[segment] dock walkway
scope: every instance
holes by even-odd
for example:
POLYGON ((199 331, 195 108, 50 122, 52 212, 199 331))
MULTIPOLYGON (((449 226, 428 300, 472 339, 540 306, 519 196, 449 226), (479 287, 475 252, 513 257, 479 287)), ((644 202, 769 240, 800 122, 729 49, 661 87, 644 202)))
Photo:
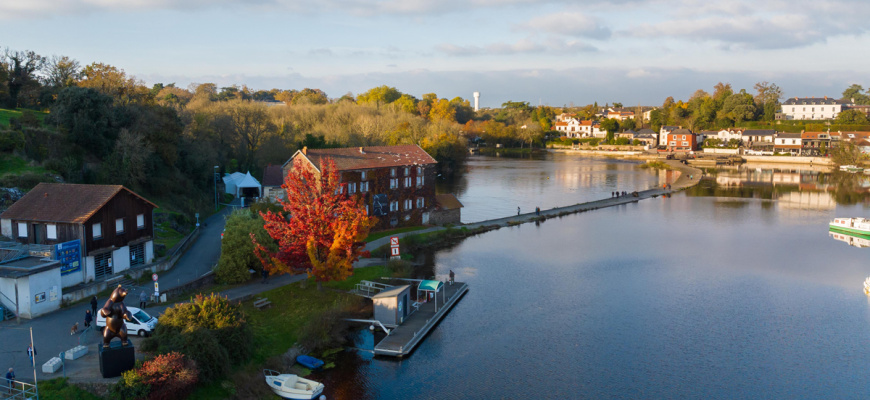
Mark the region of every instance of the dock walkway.
POLYGON ((450 310, 455 304, 468 290, 467 284, 459 282, 450 285, 446 283, 443 287, 443 292, 439 293, 438 300, 438 310, 435 312, 435 302, 431 301, 421 304, 418 310, 414 312, 399 326, 391 330, 390 334, 374 346, 374 354, 381 355, 403 357, 411 353, 418 344, 428 333, 450 310))

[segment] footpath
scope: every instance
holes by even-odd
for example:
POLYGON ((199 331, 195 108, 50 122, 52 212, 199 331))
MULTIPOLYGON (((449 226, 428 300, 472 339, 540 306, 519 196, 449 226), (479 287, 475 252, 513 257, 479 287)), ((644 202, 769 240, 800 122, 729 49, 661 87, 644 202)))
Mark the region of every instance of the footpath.
MULTIPOLYGON (((72 382, 84 382, 96 384, 107 384, 115 382, 117 378, 105 379, 100 376, 97 349, 101 342, 101 333, 95 329, 84 330, 83 321, 85 310, 91 308, 87 302, 78 304, 32 320, 10 321, 0 322, 0 370, 15 367, 17 379, 32 384, 34 372, 26 352, 30 339, 31 327, 36 350, 36 374, 38 381, 67 375, 72 382), (51 374, 41 373, 42 365, 51 358, 78 345, 88 346, 88 354, 81 358, 65 362, 63 369, 51 374), (75 322, 79 322, 80 333, 70 336, 70 329, 75 322)), ((680 172, 679 177, 671 183, 670 189, 653 189, 637 192, 637 197, 629 195, 550 209, 501 218, 461 225, 470 229, 485 227, 503 227, 532 222, 545 218, 626 204, 679 191, 697 184, 702 175, 702 171, 674 160, 666 160, 668 164, 675 170, 680 172)), ((220 234, 224 227, 224 212, 211 216, 201 230, 200 237, 179 260, 173 268, 160 276, 161 288, 174 288, 199 278, 214 266, 220 254, 220 234)), ((306 279, 306 274, 272 276, 264 283, 257 279, 248 284, 224 290, 218 293, 232 300, 250 299, 263 292, 306 279)), ((157 317, 174 304, 159 304, 146 307, 146 312, 157 317)), ((384 237, 367 243, 365 249, 371 251, 389 244, 389 237, 384 237)), ((443 227, 431 227, 426 229, 391 235, 401 237, 448 229, 443 227)), ((383 259, 360 259, 353 267, 360 268, 384 263, 383 259)), ((127 306, 138 306, 138 293, 144 288, 133 288, 126 301, 127 306)), ((131 336, 134 345, 138 346, 142 339, 136 336, 131 336)), ((106 299, 100 297, 98 305, 102 307, 106 299)))

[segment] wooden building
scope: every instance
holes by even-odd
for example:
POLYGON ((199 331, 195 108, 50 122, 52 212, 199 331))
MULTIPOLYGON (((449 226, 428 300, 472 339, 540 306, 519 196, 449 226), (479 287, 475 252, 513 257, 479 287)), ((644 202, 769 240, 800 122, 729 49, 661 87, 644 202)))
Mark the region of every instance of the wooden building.
POLYGON ((61 260, 62 287, 95 281, 101 281, 112 275, 136 266, 150 263, 154 259, 153 242, 153 211, 157 206, 121 185, 98 185, 41 183, 0 215, 0 234, 20 243, 52 246, 55 259, 61 260), (76 254, 80 257, 77 264, 73 259, 63 260, 67 255, 76 254))
POLYGON ((402 145, 398 146, 386 146, 328 149, 303 149, 296 152, 283 166, 283 175, 289 173, 297 163, 312 170, 319 177, 324 160, 328 158, 334 161, 344 188, 348 194, 363 196, 367 213, 378 218, 377 224, 372 230, 381 230, 402 226, 414 226, 429 224, 430 213, 435 207, 435 169, 437 161, 417 145, 402 145))

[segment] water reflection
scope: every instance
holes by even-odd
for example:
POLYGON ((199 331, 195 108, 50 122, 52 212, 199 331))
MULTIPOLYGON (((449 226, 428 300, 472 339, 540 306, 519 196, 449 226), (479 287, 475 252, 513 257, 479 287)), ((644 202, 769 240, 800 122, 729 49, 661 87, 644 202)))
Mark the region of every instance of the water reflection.
POLYGON ((769 200, 776 201, 782 210, 834 210, 838 204, 846 205, 862 203, 868 204, 868 192, 870 192, 870 176, 853 174, 838 171, 832 172, 824 172, 808 166, 792 166, 762 167, 749 164, 733 167, 726 167, 707 171, 708 175, 697 185, 686 192, 691 196, 735 198, 769 200))
POLYGON ((861 248, 865 248, 870 247, 870 239, 863 237, 850 235, 848 234, 833 231, 829 231, 829 235, 832 239, 836 240, 841 241, 851 246, 861 248))

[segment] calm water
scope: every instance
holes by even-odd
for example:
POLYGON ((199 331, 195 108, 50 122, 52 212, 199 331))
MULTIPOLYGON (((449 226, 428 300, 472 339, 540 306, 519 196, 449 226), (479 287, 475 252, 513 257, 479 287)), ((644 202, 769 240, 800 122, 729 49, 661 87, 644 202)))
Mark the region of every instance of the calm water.
MULTIPOLYGON (((692 192, 606 209, 502 229, 468 239, 455 247, 429 256, 430 270, 443 279, 450 268, 472 289, 408 359, 374 358, 366 352, 346 352, 338 362, 339 368, 313 376, 326 383, 329 399, 588 398, 866 398, 870 379, 870 302, 861 287, 870 270, 870 249, 851 247, 828 236, 827 221, 835 216, 867 216, 866 195, 845 196, 860 201, 854 205, 839 205, 836 178, 812 172, 748 169, 721 172, 692 192)), ((608 181, 632 190, 655 184, 657 178, 622 161, 600 169, 599 161, 556 155, 547 160, 484 159, 471 164, 468 189, 459 198, 467 205, 475 202, 463 196, 479 196, 472 182, 488 182, 499 197, 513 191, 520 201, 539 200, 544 207, 577 203, 577 199, 595 191, 609 195, 608 181), (566 184, 541 184, 540 173, 565 171, 586 165, 596 178, 577 178, 583 183, 572 193, 566 184), (509 175, 515 185, 498 184, 509 175), (542 193, 544 189, 562 190, 559 194, 542 193), (500 164, 512 170, 511 175, 499 170, 500 164)), ((372 348, 372 337, 361 334, 358 346, 372 348)))

